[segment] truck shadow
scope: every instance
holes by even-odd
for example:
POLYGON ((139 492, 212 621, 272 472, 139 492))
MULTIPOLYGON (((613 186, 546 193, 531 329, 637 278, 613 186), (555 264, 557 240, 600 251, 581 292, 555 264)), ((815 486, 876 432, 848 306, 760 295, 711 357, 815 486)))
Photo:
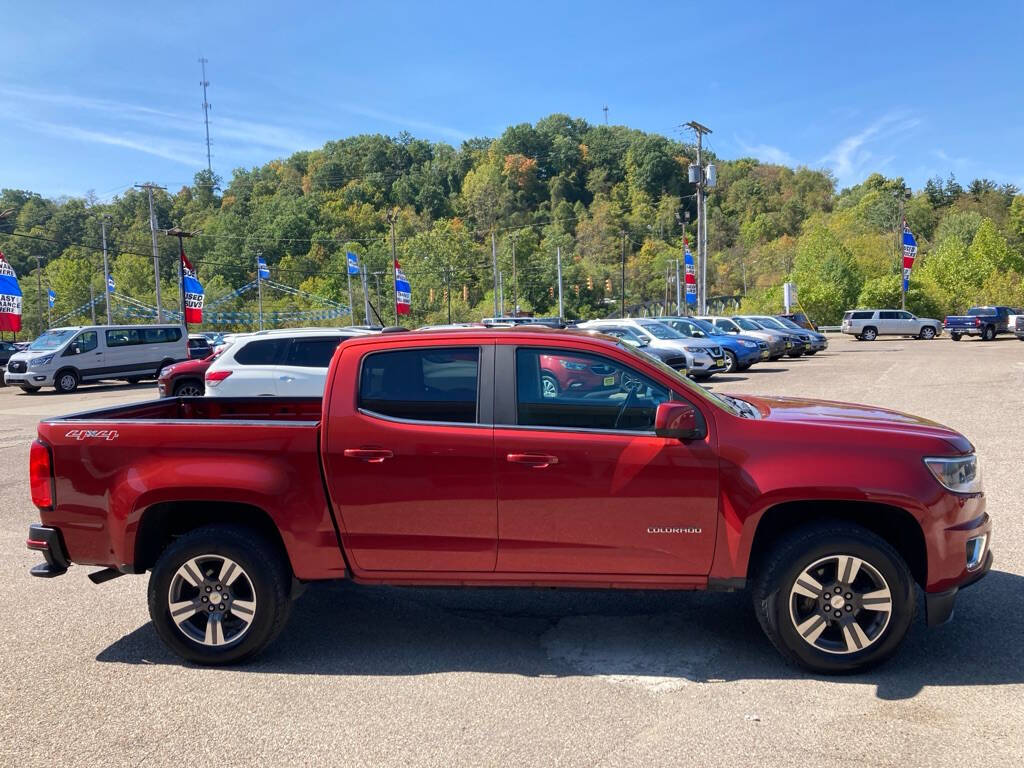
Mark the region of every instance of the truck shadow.
MULTIPOLYGON (((748 593, 732 594, 589 590, 400 588, 364 587, 341 582, 312 585, 294 605, 289 625, 266 652, 238 670, 253 673, 382 676, 432 674, 459 671, 536 676, 586 676, 660 691, 680 684, 763 679, 815 679, 814 675, 787 666, 766 640, 753 616, 748 593)), ((1024 684, 1024 658, 1019 651, 1024 625, 1021 599, 1024 577, 994 570, 983 582, 959 595, 956 615, 950 624, 930 631, 924 627, 923 608, 899 653, 879 669, 852 676, 828 678, 836 683, 874 684, 879 699, 911 699, 925 687, 1024 684)), ((151 624, 146 624, 103 650, 96 660, 109 663, 184 664, 162 646, 151 624)))

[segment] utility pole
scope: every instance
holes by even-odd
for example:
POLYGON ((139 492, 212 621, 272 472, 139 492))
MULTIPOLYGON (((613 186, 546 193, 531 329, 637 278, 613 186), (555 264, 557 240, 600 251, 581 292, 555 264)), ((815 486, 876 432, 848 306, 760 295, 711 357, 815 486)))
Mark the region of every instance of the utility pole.
POLYGON ((154 209, 153 194, 153 189, 166 189, 149 183, 142 185, 134 185, 138 188, 146 189, 148 196, 152 244, 154 261, 155 289, 155 295, 157 311, 157 323, 163 323, 163 311, 161 301, 160 270, 159 263, 159 252, 157 238, 157 227, 154 209))
POLYGON ((603 109, 604 117, 604 122, 607 127, 608 124, 608 112, 609 108, 606 104, 601 108, 603 109))
POLYGON ((110 277, 109 272, 106 233, 106 228, 107 222, 112 219, 110 215, 104 214, 101 219, 101 226, 103 257, 103 262, 104 282, 103 286, 105 298, 106 322, 107 325, 112 325, 112 316, 110 299, 109 282, 110 277))
POLYGON ((513 235, 511 239, 512 262, 513 280, 513 306, 512 313, 514 317, 518 317, 519 310, 518 297, 517 268, 516 270, 516 257, 515 253, 516 237, 513 235))
POLYGON ((625 280, 626 250, 626 235, 625 230, 621 232, 622 238, 621 274, 620 299, 620 318, 625 319, 625 287, 626 289, 625 280))
POLYGON ((556 246, 556 265, 557 277, 558 301, 559 319, 564 320, 563 295, 562 272, 561 266, 560 246, 556 246))
POLYGON ((450 266, 446 268, 445 273, 447 304, 448 324, 450 325, 452 321, 451 314, 451 283, 452 271, 450 266))
POLYGON ((690 121, 685 125, 695 131, 697 138, 697 147, 696 178, 694 178, 691 165, 691 176, 690 181, 696 184, 697 190, 698 230, 698 256, 700 267, 700 278, 698 286, 699 297, 698 304, 702 315, 707 314, 706 277, 707 256, 706 249, 706 232, 707 226, 704 202, 705 194, 705 175, 702 154, 702 138, 705 133, 712 133, 711 129, 695 121, 690 121))
POLYGON ((903 233, 905 226, 905 200, 909 198, 910 194, 910 190, 904 186, 896 192, 899 198, 899 202, 896 233, 896 243, 897 265, 900 282, 901 300, 901 309, 905 311, 906 305, 906 292, 903 287, 903 264, 902 257, 903 233))
POLYGON ((675 275, 676 297, 676 312, 678 316, 683 314, 681 307, 682 305, 682 287, 680 283, 680 265, 678 257, 675 261, 675 275))
POLYGON ((350 310, 350 325, 355 325, 355 313, 353 299, 351 280, 351 275, 347 253, 346 256, 346 272, 349 304, 350 310))
POLYGON ((205 69, 205 65, 209 61, 203 57, 199 59, 202 69, 202 76, 201 85, 203 89, 203 104, 206 144, 208 166, 208 170, 212 184, 212 168, 209 127, 208 111, 211 106, 207 100, 207 90, 209 83, 206 78, 205 69))
POLYGON ((394 297, 394 302, 395 326, 399 325, 397 298, 397 272, 396 265, 397 261, 396 244, 396 235, 395 228, 398 216, 398 208, 390 208, 387 214, 387 220, 390 226, 391 247, 392 261, 391 269, 393 281, 394 297))
POLYGON ((94 288, 92 282, 91 273, 88 280, 89 286, 90 299, 91 321, 93 325, 96 325, 96 316, 95 305, 94 288))
POLYGON ((368 289, 367 272, 367 267, 365 260, 360 265, 360 276, 363 294, 364 308, 364 321, 367 326, 371 326, 370 319, 370 303, 368 289))
POLYGON ((494 317, 500 317, 499 308, 499 273, 497 263, 496 236, 493 227, 491 233, 492 266, 494 282, 494 317))
POLYGON ((497 317, 504 317, 505 315, 504 307, 505 309, 504 300, 503 274, 500 271, 498 274, 498 282, 500 298, 499 299, 500 311, 497 317))
MULTIPOLYGON (((262 253, 261 251, 257 251, 256 258, 256 267, 258 294, 258 308, 259 330, 264 330, 263 317, 263 308, 262 287, 261 266, 260 264, 262 253)), ((349 290, 351 295, 351 286, 349 282, 349 290)))
MULTIPOLYGON (((43 331, 47 330, 50 324, 48 321, 44 327, 43 318, 43 312, 41 280, 42 269, 40 256, 36 255, 35 258, 37 262, 37 284, 38 306, 38 310, 40 329, 40 335, 43 331)), ((47 307, 49 302, 47 300, 47 307)))

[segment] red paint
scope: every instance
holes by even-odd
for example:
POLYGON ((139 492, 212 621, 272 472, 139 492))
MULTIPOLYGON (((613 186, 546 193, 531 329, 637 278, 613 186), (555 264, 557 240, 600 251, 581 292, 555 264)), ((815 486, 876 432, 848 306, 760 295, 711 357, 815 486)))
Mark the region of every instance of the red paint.
MULTIPOLYGON (((743 419, 716 405, 702 390, 646 362, 642 356, 595 335, 533 329, 471 330, 358 337, 340 347, 329 372, 325 400, 163 400, 101 411, 85 418, 42 422, 38 436, 53 449, 55 509, 39 513, 44 524, 59 528, 72 562, 118 566, 132 563, 141 518, 155 504, 178 501, 241 502, 264 511, 279 529, 296 575, 303 579, 336 579, 346 572, 360 582, 406 584, 486 584, 693 589, 716 579, 744 578, 758 524, 767 510, 786 501, 814 501, 827 516, 830 502, 872 502, 904 510, 921 526, 927 546, 927 590, 942 591, 967 579, 964 544, 968 538, 991 531, 983 496, 960 496, 942 489, 921 461, 923 456, 953 456, 973 450, 964 436, 933 422, 878 408, 820 401, 745 397, 761 411, 762 419, 743 419), (370 352, 409 346, 531 346, 611 358, 674 390, 673 400, 658 428, 697 429, 698 438, 684 440, 647 433, 595 432, 498 426, 419 423, 379 417, 356 408, 356 387, 362 358, 370 352), (117 431, 116 439, 68 438, 72 430, 117 431)), ((45 475, 42 448, 33 448, 33 478, 45 475)), ((512 372, 495 370, 498 382, 512 372)))
POLYGON ((166 367, 161 370, 158 380, 158 387, 162 396, 173 396, 176 384, 180 381, 191 379, 202 381, 207 370, 217 355, 210 355, 203 359, 183 361, 166 367))

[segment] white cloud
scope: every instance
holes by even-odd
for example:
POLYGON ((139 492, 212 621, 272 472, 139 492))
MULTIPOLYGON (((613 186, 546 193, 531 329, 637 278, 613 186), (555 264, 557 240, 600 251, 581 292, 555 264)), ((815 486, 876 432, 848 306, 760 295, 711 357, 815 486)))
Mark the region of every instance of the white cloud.
POLYGON ((844 138, 819 160, 832 170, 841 186, 848 186, 858 182, 872 171, 879 169, 891 161, 892 157, 880 158, 870 149, 870 145, 882 141, 889 143, 897 136, 910 131, 921 123, 917 118, 907 118, 900 113, 890 113, 878 119, 859 132, 844 138))
POLYGON ((56 138, 89 143, 93 143, 126 148, 193 167, 200 167, 203 163, 203 159, 191 143, 155 138, 151 136, 132 134, 116 134, 42 121, 19 121, 33 128, 56 138))
POLYGON ((418 129, 460 141, 472 138, 472 134, 453 128, 381 111, 370 107, 348 103, 341 103, 335 102, 335 106, 357 116, 367 117, 407 128, 418 129))
POLYGON ((749 144, 737 136, 733 136, 735 141, 745 154, 767 163, 791 166, 796 164, 795 159, 786 151, 778 147, 767 144, 749 144))

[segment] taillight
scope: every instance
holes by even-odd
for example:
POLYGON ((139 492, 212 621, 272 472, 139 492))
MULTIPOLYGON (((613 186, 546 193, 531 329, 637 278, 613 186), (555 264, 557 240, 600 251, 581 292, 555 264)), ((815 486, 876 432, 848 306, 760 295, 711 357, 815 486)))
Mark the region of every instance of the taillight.
POLYGON ((37 440, 32 443, 30 450, 30 477, 31 497, 34 504, 39 508, 48 509, 53 507, 52 476, 52 461, 49 447, 37 440))
POLYGON ((205 381, 207 386, 214 387, 218 386, 220 383, 231 375, 231 370, 218 370, 216 371, 208 371, 205 375, 205 381))
POLYGON ((976 315, 974 323, 976 326, 980 326, 981 324, 981 318, 977 316, 976 315))

